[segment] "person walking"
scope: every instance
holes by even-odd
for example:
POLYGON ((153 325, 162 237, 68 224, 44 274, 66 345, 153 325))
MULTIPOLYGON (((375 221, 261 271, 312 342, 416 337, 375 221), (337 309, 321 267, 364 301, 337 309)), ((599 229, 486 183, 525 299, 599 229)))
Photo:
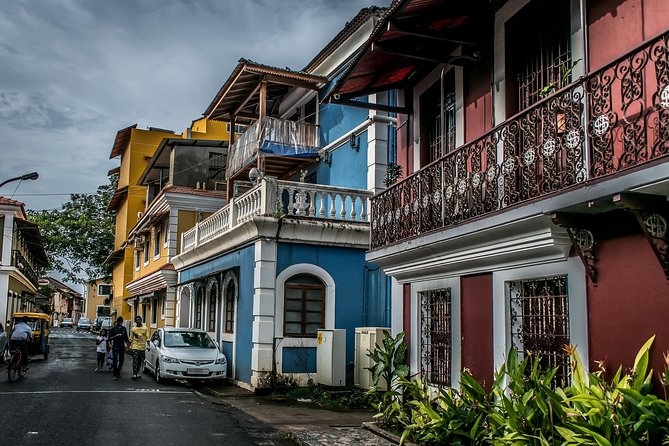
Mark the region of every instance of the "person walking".
POLYGON ((130 346, 130 342, 127 331, 127 330, 123 325, 123 318, 119 316, 116 321, 115 326, 110 331, 109 338, 108 338, 112 345, 113 369, 113 379, 117 381, 120 377, 120 372, 124 362, 125 348, 130 346))
POLYGON ((97 366, 95 370, 97 372, 104 370, 105 359, 107 352, 107 329, 102 329, 96 339, 97 366))
POLYGON ((144 325, 141 317, 137 316, 135 319, 136 326, 131 329, 131 348, 133 360, 133 372, 132 379, 136 379, 140 377, 141 369, 144 362, 146 345, 148 341, 148 327, 144 325))

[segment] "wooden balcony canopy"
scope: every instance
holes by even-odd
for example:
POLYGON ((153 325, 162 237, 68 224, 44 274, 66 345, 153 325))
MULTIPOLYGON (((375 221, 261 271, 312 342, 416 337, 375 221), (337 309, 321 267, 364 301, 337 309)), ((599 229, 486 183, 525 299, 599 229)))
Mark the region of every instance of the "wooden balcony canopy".
POLYGON ((230 76, 221 88, 203 115, 208 119, 248 121, 255 120, 264 115, 261 87, 264 82, 266 86, 266 110, 268 115, 272 115, 273 108, 278 105, 278 100, 293 87, 299 87, 314 91, 325 85, 327 78, 300 71, 296 71, 285 68, 273 67, 242 58, 230 76))
POLYGON ((364 45, 324 100, 345 103, 350 99, 381 91, 404 88, 412 79, 419 79, 440 64, 462 65, 478 61, 481 56, 481 46, 486 40, 484 36, 491 31, 492 22, 488 23, 493 6, 489 0, 396 0, 388 9, 364 45), (461 45, 461 52, 458 56, 452 53, 461 45))
POLYGON ((48 258, 44 248, 43 241, 39 228, 37 224, 23 219, 17 218, 15 221, 17 229, 21 234, 34 258, 38 265, 44 267, 48 266, 48 258))
POLYGON ((136 128, 138 124, 135 124, 118 131, 116 136, 114 142, 110 155, 110 159, 114 158, 121 155, 129 143, 132 129, 136 128))

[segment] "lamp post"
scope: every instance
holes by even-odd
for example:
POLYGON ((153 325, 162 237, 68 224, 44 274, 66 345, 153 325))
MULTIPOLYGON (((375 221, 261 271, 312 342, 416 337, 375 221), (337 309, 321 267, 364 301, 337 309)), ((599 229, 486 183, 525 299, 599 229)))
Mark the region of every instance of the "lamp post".
POLYGON ((0 184, 0 188, 8 183, 15 181, 22 180, 20 181, 31 180, 35 180, 39 178, 39 176, 38 172, 30 172, 32 173, 24 174, 24 175, 8 179, 1 183, 0 184))

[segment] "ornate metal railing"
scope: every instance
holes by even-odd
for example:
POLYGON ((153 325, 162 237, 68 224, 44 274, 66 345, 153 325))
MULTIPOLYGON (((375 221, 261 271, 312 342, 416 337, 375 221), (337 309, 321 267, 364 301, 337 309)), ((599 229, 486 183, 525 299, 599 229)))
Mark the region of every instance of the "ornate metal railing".
POLYGON ((16 267, 36 288, 38 285, 38 275, 35 270, 26 259, 19 250, 12 250, 12 266, 16 267))
POLYGON ((233 229, 256 216, 273 216, 277 219, 281 216, 313 218, 318 220, 347 222, 368 223, 368 201, 372 195, 370 191, 287 181, 278 181, 273 178, 265 178, 257 185, 238 197, 233 197, 227 205, 182 234, 182 253, 187 252, 201 245, 232 231, 233 229))
POLYGON ((447 227, 535 199, 562 191, 580 183, 614 174, 666 156, 669 152, 669 33, 665 33, 601 69, 578 80, 509 119, 477 139, 446 155, 371 199, 371 248, 377 248, 435 230, 447 227))

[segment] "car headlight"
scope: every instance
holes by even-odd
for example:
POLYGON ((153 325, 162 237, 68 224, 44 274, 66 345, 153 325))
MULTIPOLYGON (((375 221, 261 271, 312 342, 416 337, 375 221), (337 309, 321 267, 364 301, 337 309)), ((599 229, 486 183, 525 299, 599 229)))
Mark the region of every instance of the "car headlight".
POLYGON ((161 360, 166 363, 179 363, 179 360, 175 358, 163 355, 161 355, 161 360))
POLYGON ((220 357, 216 359, 215 364, 226 364, 227 362, 227 361, 225 357, 220 357))

